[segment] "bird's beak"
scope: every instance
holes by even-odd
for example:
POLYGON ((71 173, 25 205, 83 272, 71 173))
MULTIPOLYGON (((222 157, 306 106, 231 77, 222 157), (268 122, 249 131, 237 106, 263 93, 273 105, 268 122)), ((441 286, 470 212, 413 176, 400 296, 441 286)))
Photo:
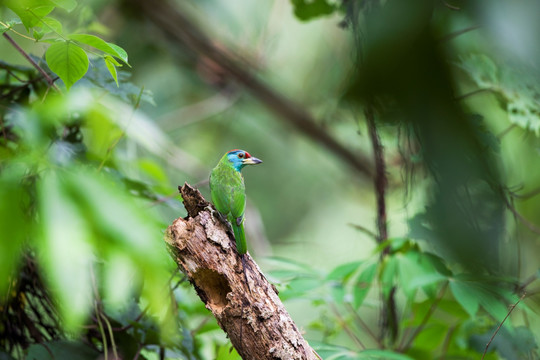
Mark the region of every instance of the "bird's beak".
POLYGON ((242 164, 245 165, 255 165, 263 162, 259 159, 254 157, 250 157, 248 158, 243 159, 242 164))

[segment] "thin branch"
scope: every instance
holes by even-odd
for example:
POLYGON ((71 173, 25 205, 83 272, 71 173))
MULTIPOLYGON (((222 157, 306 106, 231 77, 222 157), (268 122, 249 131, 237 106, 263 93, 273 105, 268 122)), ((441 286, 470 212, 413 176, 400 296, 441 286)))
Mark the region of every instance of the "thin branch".
POLYGON ((451 40, 465 33, 476 30, 480 28, 480 26, 476 25, 477 26, 473 26, 457 31, 444 36, 439 41, 443 42, 451 40))
POLYGON ((406 343, 399 347, 400 351, 405 351, 410 347, 414 340, 418 335, 424 328, 440 302, 444 296, 445 293, 448 286, 448 280, 441 288, 436 298, 433 302, 422 320, 420 324, 414 331, 406 343))
POLYGON ((490 345, 502 326, 507 319, 511 314, 517 305, 525 298, 527 292, 523 292, 523 293, 516 303, 510 306, 510 308, 508 312, 505 317, 498 326, 488 342, 483 353, 481 360, 483 360, 485 356, 490 345))
POLYGON ((361 347, 361 349, 366 349, 365 345, 362 342, 354 333, 354 331, 349 327, 347 323, 343 318, 334 304, 330 303, 330 307, 334 313, 339 322, 339 323, 345 331, 349 337, 361 347))
POLYGON ((539 227, 527 219, 517 211, 513 205, 509 203, 508 199, 505 199, 505 200, 507 207, 514 215, 517 218, 531 231, 537 234, 540 234, 540 227, 539 227))
POLYGON ((50 87, 54 89, 58 92, 60 92, 59 88, 56 86, 53 80, 47 73, 44 69, 39 66, 28 54, 5 32, 3 35, 11 44, 14 47, 22 54, 24 58, 32 64, 37 71, 41 73, 46 80, 50 87))
POLYGON ((524 194, 518 194, 514 192, 510 192, 510 195, 515 198, 521 199, 523 200, 528 199, 540 194, 540 187, 524 194))
POLYGON ((445 1, 442 1, 443 5, 451 10, 458 11, 459 11, 461 10, 462 9, 456 6, 452 5, 445 1))
POLYGON ((351 303, 346 303, 346 306, 349 311, 360 325, 370 336, 377 344, 379 348, 383 349, 383 345, 375 334, 373 333, 369 327, 362 319, 358 314, 354 308, 349 304, 351 303))
POLYGON ((283 95, 275 91, 262 82, 251 70, 249 66, 237 56, 233 56, 231 51, 225 51, 217 47, 213 41, 193 22, 182 12, 165 0, 148 2, 148 1, 139 0, 128 3, 132 6, 136 5, 141 9, 143 14, 168 36, 175 45, 184 45, 194 53, 202 58, 206 58, 219 65, 222 70, 233 79, 244 87, 270 110, 277 114, 279 119, 289 123, 301 132, 313 140, 324 145, 328 149, 359 172, 368 177, 373 177, 372 162, 361 154, 353 151, 339 142, 325 129, 317 123, 310 113, 297 104, 288 99, 283 95))
POLYGON ((377 238, 377 234, 374 233, 374 232, 367 228, 361 225, 352 223, 349 223, 348 225, 360 231, 376 240, 377 238))
POLYGON ((512 124, 509 126, 504 130, 495 136, 500 140, 506 135, 512 130, 518 126, 516 124, 512 124))
POLYGON ((482 88, 466 93, 456 97, 455 98, 454 100, 459 101, 463 100, 471 96, 481 93, 490 91, 494 91, 494 89, 492 88, 482 88))

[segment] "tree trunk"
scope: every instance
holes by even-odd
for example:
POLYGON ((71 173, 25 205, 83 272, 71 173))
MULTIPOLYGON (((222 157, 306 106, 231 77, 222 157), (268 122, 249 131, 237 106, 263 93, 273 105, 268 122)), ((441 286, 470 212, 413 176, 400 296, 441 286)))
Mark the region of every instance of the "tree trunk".
POLYGON ((233 345, 244 359, 281 359, 285 360, 300 359, 321 359, 307 343, 285 309, 278 296, 277 290, 267 280, 251 257, 246 254, 246 268, 249 288, 246 284, 241 259, 236 250, 234 238, 228 225, 220 220, 220 215, 202 196, 199 191, 186 183, 180 190, 188 215, 185 219, 178 218, 168 227, 165 238, 180 269, 185 273, 201 299, 216 318, 220 326, 228 335, 233 345))

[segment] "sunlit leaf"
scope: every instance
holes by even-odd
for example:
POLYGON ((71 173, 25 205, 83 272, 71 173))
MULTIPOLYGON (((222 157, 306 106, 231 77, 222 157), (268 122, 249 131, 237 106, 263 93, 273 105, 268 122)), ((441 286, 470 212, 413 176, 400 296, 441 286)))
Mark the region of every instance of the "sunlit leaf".
POLYGON ((62 41, 53 44, 46 50, 45 57, 49 68, 57 74, 62 80, 68 89, 76 82, 84 76, 88 69, 89 63, 88 57, 85 52, 80 47, 69 41, 62 41))
POLYGON ((117 57, 121 59, 127 63, 127 53, 123 49, 116 45, 105 42, 104 40, 94 35, 86 34, 70 34, 69 38, 80 43, 93 47, 104 52, 109 55, 117 57))
POLYGON ((4 4, 14 12, 14 13, 18 15, 27 30, 36 25, 40 22, 40 19, 48 15, 54 8, 54 4, 49 0, 4 0, 4 4))

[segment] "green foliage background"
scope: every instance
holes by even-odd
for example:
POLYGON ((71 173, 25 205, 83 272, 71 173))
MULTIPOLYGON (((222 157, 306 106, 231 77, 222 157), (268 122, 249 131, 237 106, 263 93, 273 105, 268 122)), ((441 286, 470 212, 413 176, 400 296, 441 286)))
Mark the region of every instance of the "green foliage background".
POLYGON ((374 109, 378 133, 383 143, 388 184, 385 196, 388 238, 377 240, 377 205, 373 179, 353 169, 342 157, 274 113, 214 61, 165 36, 134 3, 118 1, 6 0, 0 2, 0 339, 0 358, 127 358, 238 359, 226 337, 169 258, 162 240, 165 229, 175 218, 186 215, 175 189, 186 181, 197 185, 208 197, 207 175, 224 152, 242 147, 265 161, 261 166, 244 171, 248 197, 246 228, 250 251, 273 283, 308 341, 324 359, 479 359, 490 342, 485 359, 537 359, 540 324, 538 318, 539 199, 540 57, 538 2, 422 1, 413 3, 400 1, 205 1, 179 2, 174 5, 211 39, 217 49, 239 61, 268 87, 313 115, 315 124, 359 157, 374 157, 364 111, 374 109), (52 78, 50 84, 29 60, 52 78))

